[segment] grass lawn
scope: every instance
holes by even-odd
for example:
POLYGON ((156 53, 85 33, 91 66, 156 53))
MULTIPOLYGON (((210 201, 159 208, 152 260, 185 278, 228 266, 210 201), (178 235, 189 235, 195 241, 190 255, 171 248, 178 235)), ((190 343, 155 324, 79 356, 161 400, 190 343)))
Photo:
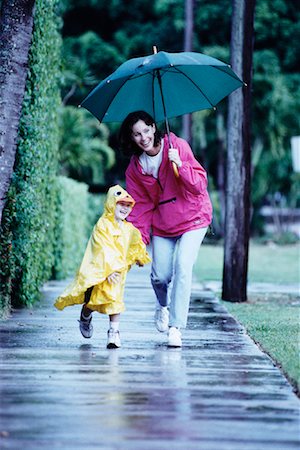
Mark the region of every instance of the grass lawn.
POLYGON ((288 303, 273 302, 271 297, 266 301, 259 299, 253 302, 242 304, 222 302, 233 316, 245 327, 248 333, 256 343, 257 342, 264 351, 269 354, 286 375, 298 393, 300 395, 300 371, 299 348, 299 335, 300 301, 291 301, 288 303))
MULTIPOLYGON (((300 391, 300 360, 299 355, 300 333, 300 299, 299 292, 294 294, 282 294, 276 293, 276 285, 298 285, 300 278, 300 245, 278 246, 268 246, 251 243, 249 254, 249 271, 248 278, 250 283, 271 283, 274 287, 266 292, 252 294, 249 286, 248 302, 244 303, 238 303, 222 302, 226 307, 245 328, 251 337, 255 340, 265 352, 269 354, 286 375, 299 395, 300 391)), ((200 250, 198 260, 195 267, 195 273, 200 281, 222 281, 223 248, 219 246, 203 245, 200 250)))
MULTIPOLYGON (((249 252, 249 269, 248 278, 249 282, 261 282, 279 284, 294 284, 299 283, 300 277, 300 244, 281 246, 271 245, 259 245, 251 242, 249 252)), ((198 258, 195 269, 196 274, 201 281, 222 280, 223 260, 223 246, 219 245, 202 245, 200 249, 198 258)))

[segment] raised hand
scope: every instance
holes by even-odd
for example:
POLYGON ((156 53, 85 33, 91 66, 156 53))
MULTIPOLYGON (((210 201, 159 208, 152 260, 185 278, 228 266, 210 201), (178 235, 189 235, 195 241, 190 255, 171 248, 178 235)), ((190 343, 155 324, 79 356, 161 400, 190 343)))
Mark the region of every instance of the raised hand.
POLYGON ((182 166, 182 162, 179 155, 178 149, 174 148, 170 148, 168 152, 168 156, 170 161, 174 162, 178 167, 180 167, 182 166))
POLYGON ((107 279, 108 283, 113 284, 119 283, 121 280, 121 274, 118 272, 114 272, 108 276, 107 279))

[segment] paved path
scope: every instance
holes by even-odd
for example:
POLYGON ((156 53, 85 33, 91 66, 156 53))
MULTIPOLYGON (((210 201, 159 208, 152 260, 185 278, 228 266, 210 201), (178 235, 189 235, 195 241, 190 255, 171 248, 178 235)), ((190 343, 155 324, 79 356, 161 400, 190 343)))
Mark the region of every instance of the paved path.
POLYGON ((68 308, 61 313, 52 307, 53 299, 63 290, 64 282, 51 282, 45 287, 42 303, 36 309, 16 311, 10 320, 0 323, 1 341, 1 366, 0 449, 87 450, 92 449, 151 450, 155 449, 244 450, 271 450, 299 449, 299 399, 294 395, 290 386, 268 357, 261 352, 210 292, 203 291, 199 285, 194 285, 188 328, 184 334, 182 349, 168 349, 165 344, 167 335, 156 332, 152 322, 154 298, 148 281, 148 268, 134 268, 129 275, 126 297, 127 311, 122 318, 121 326, 122 348, 117 350, 106 350, 107 317, 98 315, 94 320, 94 338, 86 341, 80 336, 76 321, 81 307, 68 308))

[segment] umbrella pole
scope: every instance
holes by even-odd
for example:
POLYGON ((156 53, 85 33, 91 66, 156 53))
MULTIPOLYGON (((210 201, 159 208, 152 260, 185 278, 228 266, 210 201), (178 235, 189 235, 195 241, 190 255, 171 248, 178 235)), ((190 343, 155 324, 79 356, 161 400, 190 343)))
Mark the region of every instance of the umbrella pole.
MULTIPOLYGON (((157 70, 157 76, 160 90, 162 101, 163 109, 165 118, 165 122, 166 130, 168 138, 169 148, 173 148, 172 147, 170 136, 170 132, 168 120, 167 116, 166 111, 165 103, 163 94, 161 76, 159 70, 157 70)), ((173 170, 176 178, 180 177, 179 176, 178 168, 175 162, 172 161, 173 170)))

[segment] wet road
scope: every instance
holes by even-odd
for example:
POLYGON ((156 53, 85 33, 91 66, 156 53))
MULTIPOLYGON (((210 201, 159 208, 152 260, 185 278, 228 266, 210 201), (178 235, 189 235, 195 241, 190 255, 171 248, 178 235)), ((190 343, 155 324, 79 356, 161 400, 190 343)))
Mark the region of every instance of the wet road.
POLYGON ((122 315, 121 326, 122 349, 106 350, 107 317, 94 314, 94 337, 88 341, 81 337, 77 323, 80 307, 72 307, 60 312, 52 308, 53 299, 63 290, 64 282, 51 282, 45 287, 41 304, 34 309, 15 312, 11 319, 0 324, 1 342, 1 370, 0 449, 108 449, 135 449, 264 450, 299 449, 299 400, 294 394, 290 386, 269 358, 260 351, 209 291, 203 291, 199 285, 194 285, 188 328, 183 334, 183 349, 170 349, 166 347, 166 335, 157 332, 153 324, 154 297, 149 283, 148 268, 134 268, 129 275, 126 296, 127 311, 122 315))

